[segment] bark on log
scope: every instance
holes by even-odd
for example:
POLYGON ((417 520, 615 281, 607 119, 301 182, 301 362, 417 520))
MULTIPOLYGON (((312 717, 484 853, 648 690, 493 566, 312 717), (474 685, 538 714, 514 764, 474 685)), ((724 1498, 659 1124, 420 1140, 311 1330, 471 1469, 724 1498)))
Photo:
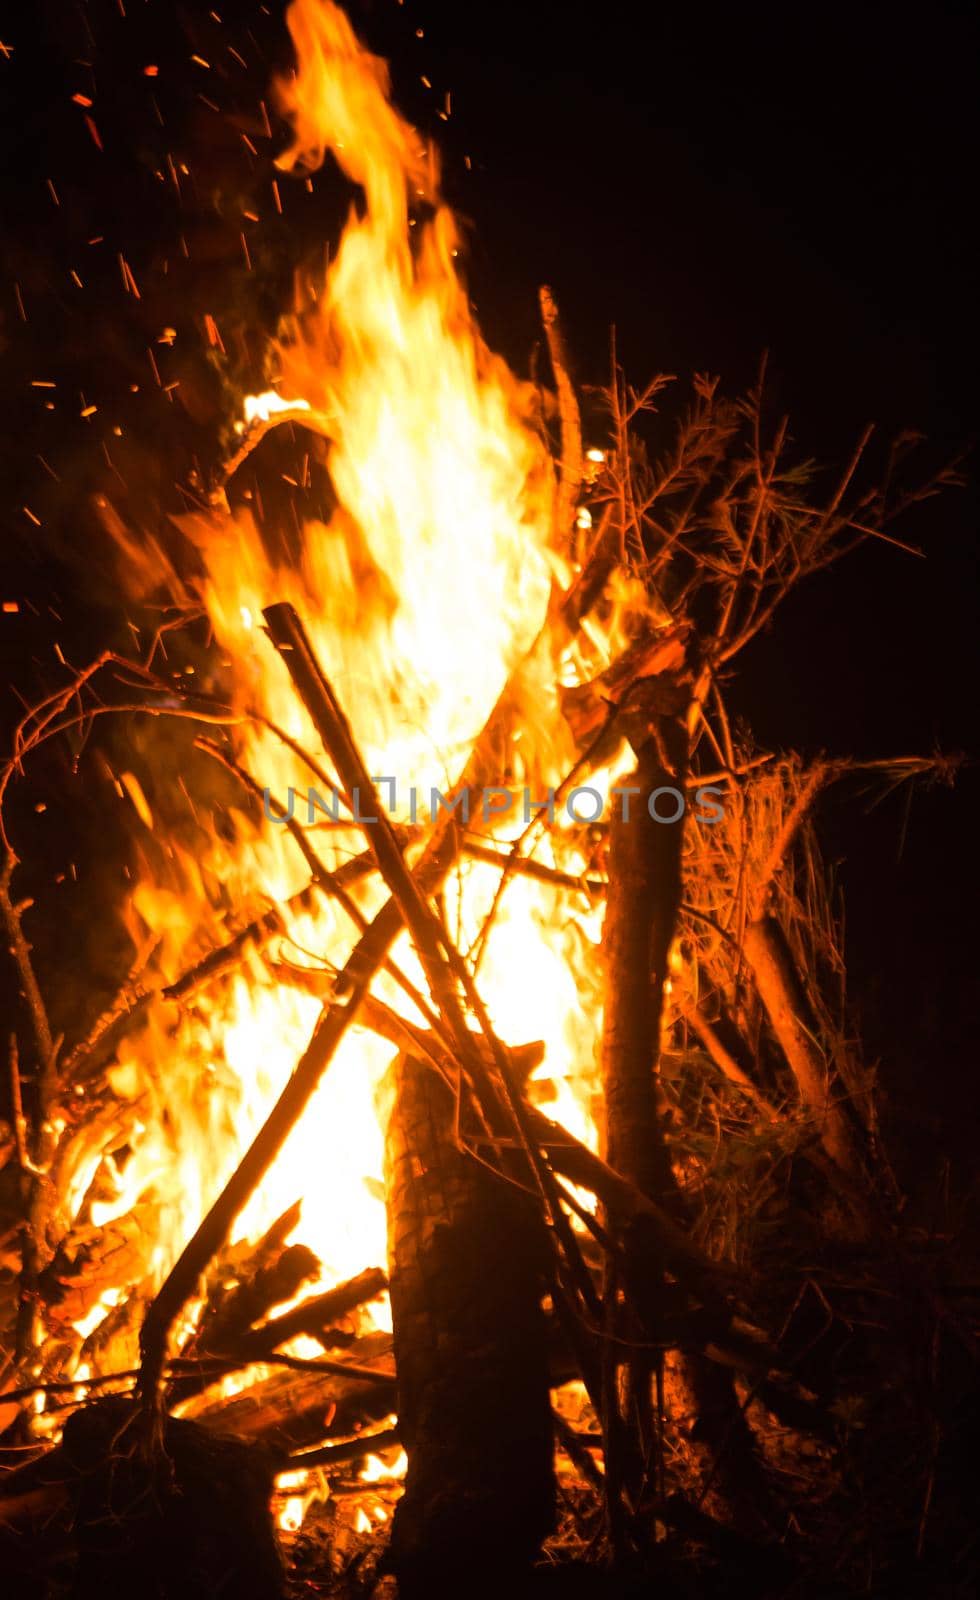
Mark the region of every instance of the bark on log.
POLYGON ((541 1308, 543 1249, 536 1212, 516 1189, 512 1191, 457 1150, 453 1142, 455 1106, 452 1094, 434 1072, 403 1055, 395 1066, 395 1098, 385 1151, 392 1306, 397 1370, 399 1428, 409 1461, 405 1492, 394 1517, 390 1558, 404 1594, 465 1577, 471 1589, 475 1560, 487 1581, 505 1581, 530 1563, 552 1525, 554 1509, 553 1448, 545 1319, 541 1308))

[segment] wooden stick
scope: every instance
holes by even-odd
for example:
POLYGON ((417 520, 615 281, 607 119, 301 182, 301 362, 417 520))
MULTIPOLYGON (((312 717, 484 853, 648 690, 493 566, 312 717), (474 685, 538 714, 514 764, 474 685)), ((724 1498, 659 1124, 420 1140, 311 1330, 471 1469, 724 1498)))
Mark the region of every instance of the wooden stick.
POLYGON ((822 1144, 831 1160, 853 1179, 860 1175, 861 1165, 854 1133, 845 1108, 831 1100, 828 1064, 816 1038, 816 1025, 781 927, 769 916, 750 922, 745 931, 743 950, 772 1028, 795 1079, 803 1105, 816 1122, 822 1144))
MULTIPOLYGON (((10 952, 15 962, 20 980, 22 995, 27 1005, 34 1033, 38 1087, 39 1113, 35 1124, 39 1128, 46 1115, 56 1047, 31 957, 31 948, 23 932, 21 915, 26 906, 15 905, 11 897, 12 876, 20 861, 8 846, 0 879, 0 915, 7 937, 10 952)), ((32 1153, 36 1161, 39 1157, 40 1151, 35 1147, 32 1153)))
POLYGON ((337 1319, 382 1294, 387 1287, 387 1275, 381 1268, 371 1268, 324 1293, 306 1300, 289 1311, 251 1330, 236 1340, 236 1352, 246 1355, 250 1359, 259 1359, 302 1332, 315 1338, 337 1319))
POLYGON ((238 446, 229 458, 222 464, 208 497, 212 508, 227 510, 226 488, 231 479, 268 433, 281 426, 292 423, 307 427, 325 437, 329 437, 329 420, 305 403, 297 403, 275 411, 264 417, 257 417, 243 428, 238 446))
POLYGON ((394 1427, 314 1449, 299 1454, 283 1457, 277 1470, 293 1470, 318 1467, 328 1470, 333 1466, 344 1465, 364 1455, 393 1447, 401 1442, 398 1428, 394 1427))
POLYGON ((577 397, 569 374, 569 365, 557 305, 552 291, 547 285, 539 289, 540 306, 558 398, 561 423, 561 451, 557 529, 560 541, 564 544, 570 540, 574 510, 583 475, 582 429, 577 397))
POLYGON ((605 894, 607 885, 604 879, 596 877, 576 876, 528 857, 518 857, 477 841, 470 834, 463 839, 462 854, 498 868, 501 872, 505 871, 571 891, 598 897, 605 894))
POLYGON ((743 1094, 750 1098, 769 1121, 774 1123, 779 1120, 779 1113, 765 1098, 728 1050, 714 1027, 696 1006, 684 1013, 684 1021, 689 1025, 710 1058, 726 1080, 743 1094))

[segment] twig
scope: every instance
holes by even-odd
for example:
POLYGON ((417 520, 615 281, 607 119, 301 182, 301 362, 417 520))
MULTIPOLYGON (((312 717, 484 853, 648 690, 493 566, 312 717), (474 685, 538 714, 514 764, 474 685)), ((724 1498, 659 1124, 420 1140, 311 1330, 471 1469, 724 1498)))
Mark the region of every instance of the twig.
POLYGON ((31 958, 31 949, 23 932, 21 917, 25 905, 15 905, 11 898, 12 876, 19 862, 12 849, 8 848, 0 879, 0 914, 8 941, 8 947, 16 965, 23 995, 26 1001, 33 1029, 36 1052, 36 1107, 34 1123, 34 1159, 39 1161, 41 1154, 38 1145, 40 1130, 46 1116, 54 1067, 55 1047, 46 1010, 31 958))
POLYGON ((9 1053, 8 1058, 12 1116, 18 1163, 23 1174, 30 1169, 30 1158, 28 1153, 26 1136, 27 1126, 23 1110, 19 1065, 19 1053, 16 1033, 11 1033, 9 1040, 9 1053))
POLYGON ((765 1098, 726 1048, 708 1019, 696 1007, 684 1012, 684 1019, 690 1026, 704 1047, 712 1061, 729 1083, 751 1099, 767 1119, 774 1123, 780 1121, 780 1114, 765 1098))
POLYGON ((575 504, 582 481, 583 466, 581 422, 576 394, 569 373, 569 365, 556 302, 552 290, 547 286, 541 286, 539 293, 540 306, 558 397, 561 426, 561 449, 558 524, 559 539, 564 547, 570 537, 575 504))
POLYGON ((278 1471, 293 1470, 318 1467, 329 1470, 331 1466, 343 1465, 362 1456, 393 1447, 401 1443, 398 1428, 390 1428, 375 1433, 362 1435, 357 1438, 328 1445, 301 1454, 281 1457, 278 1471))

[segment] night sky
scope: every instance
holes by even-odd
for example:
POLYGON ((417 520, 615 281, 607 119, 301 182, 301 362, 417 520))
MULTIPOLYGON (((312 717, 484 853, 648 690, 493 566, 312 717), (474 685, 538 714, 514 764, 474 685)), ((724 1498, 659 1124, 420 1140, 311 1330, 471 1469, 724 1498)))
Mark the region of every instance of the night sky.
MULTIPOLYGON (((789 411, 801 453, 840 462, 867 421, 878 423, 877 448, 905 427, 924 433, 923 469, 972 444, 980 431, 980 256, 974 234, 979 20, 974 5, 664 6, 362 1, 347 8, 368 44, 391 60, 399 105, 444 148, 447 195, 468 222, 468 279, 488 340, 524 371, 538 333, 536 286, 554 286, 582 384, 606 378, 610 323, 629 374, 719 372, 729 390, 747 387, 767 349, 773 409, 789 411)), ((217 458, 236 388, 260 375, 262 336, 289 302, 292 272, 337 231, 347 196, 329 173, 307 194, 293 185, 280 217, 270 202, 271 158, 284 139, 258 108, 274 64, 289 61, 281 4, 230 4, 155 0, 43 0, 0 15, 0 102, 4 121, 0 263, 0 528, 3 596, 22 603, 17 616, 0 615, 3 680, 30 697, 50 675, 54 631, 84 658, 114 625, 98 608, 101 572, 89 498, 101 488, 176 510, 174 478, 217 458), (219 368, 200 342, 201 313, 226 314, 226 363, 219 368), (53 412, 31 379, 57 382, 53 412)), ((928 551, 925 561, 873 544, 801 591, 744 658, 733 701, 766 744, 871 757, 941 748, 976 755, 977 458, 971 484, 919 509, 902 534, 928 551)), ((848 895, 848 957, 870 1051, 882 1058, 895 1136, 916 1183, 927 1184, 945 1147, 968 1178, 975 1148, 980 786, 968 768, 955 788, 892 798, 872 811, 852 789, 823 805, 824 836, 848 895)), ((3 729, 16 717, 17 698, 5 690, 3 729)))

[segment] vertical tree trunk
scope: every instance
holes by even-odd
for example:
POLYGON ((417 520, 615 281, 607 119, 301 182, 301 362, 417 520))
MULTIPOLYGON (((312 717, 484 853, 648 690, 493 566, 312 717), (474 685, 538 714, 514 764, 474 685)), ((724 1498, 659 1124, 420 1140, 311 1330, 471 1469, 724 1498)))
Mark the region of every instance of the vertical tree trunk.
MULTIPOLYGON (((659 788, 684 792, 688 744, 682 705, 673 711, 646 715, 646 740, 642 742, 643 721, 628 711, 631 741, 638 751, 637 766, 626 784, 641 791, 630 798, 629 813, 617 806, 610 825, 607 907, 603 931, 605 986, 602 1068, 606 1120, 605 1139, 608 1162, 682 1221, 686 1210, 675 1182, 658 1102, 660 1039, 669 953, 681 900, 683 820, 657 821, 647 800, 659 788)), ((761 1491, 751 1434, 742 1416, 730 1372, 695 1354, 677 1358, 697 1415, 697 1432, 707 1445, 716 1484, 729 1512, 744 1525, 753 1517, 753 1501, 761 1491)), ((652 1358, 635 1350, 626 1362, 610 1343, 614 1369, 606 1378, 605 1435, 611 1532, 621 1555, 625 1552, 623 1522, 612 1495, 621 1487, 632 1505, 648 1484, 653 1436, 651 1396, 652 1358)), ((609 1332, 628 1342, 637 1339, 641 1330, 624 1322, 615 1270, 606 1281, 609 1332)), ((675 810, 670 794, 653 809, 667 819, 675 810)), ((667 687, 658 698, 645 691, 646 704, 670 704, 667 687)), ((626 1276, 645 1270, 638 1261, 631 1261, 627 1242, 626 1276)), ((647 1304, 655 1303, 656 1286, 643 1285, 647 1304)))
MULTIPOLYGON (((681 892, 682 819, 659 822, 656 815, 671 816, 676 808, 665 795, 658 810, 652 798, 660 787, 683 791, 688 739, 681 718, 659 715, 630 729, 638 753, 636 769, 624 783, 610 825, 607 904, 603 928, 605 983, 601 1060, 605 1113, 605 1151, 609 1164, 660 1203, 674 1198, 670 1158, 656 1101, 664 988, 681 892)), ((607 1336, 603 1411, 609 1531, 618 1560, 627 1557, 628 1546, 621 1494, 634 1506, 645 1484, 654 1435, 651 1400, 652 1356, 636 1347, 627 1360, 622 1353, 640 1342, 642 1331, 619 1302, 623 1285, 620 1268, 611 1264, 606 1277, 607 1336)), ((632 1257, 627 1240, 626 1280, 645 1270, 632 1257)), ((656 1303, 657 1286, 643 1284, 645 1303, 656 1303)))
POLYGON ((552 1427, 542 1295, 543 1242, 536 1214, 520 1195, 457 1150, 453 1141, 455 1102, 445 1084, 429 1069, 404 1056, 395 1065, 395 1097, 385 1150, 390 1276, 401 1435, 409 1457, 405 1492, 394 1517, 390 1558, 403 1592, 438 1591, 438 1585, 463 1582, 470 1593, 476 1579, 498 1587, 530 1564, 553 1523, 554 1500, 552 1427))
MULTIPOLYGON (((608 863, 609 885, 603 931, 605 974, 604 1019, 601 1060, 604 1096, 606 1157, 610 1164, 653 1198, 662 1201, 672 1188, 670 1161, 657 1108, 656 1089, 665 980, 681 894, 682 819, 663 823, 651 817, 648 798, 663 786, 683 790, 687 740, 682 726, 672 719, 657 718, 672 749, 663 749, 664 740, 648 740, 641 749, 635 770, 621 787, 641 791, 635 795, 625 795, 611 818, 608 863), (664 765, 664 756, 672 761, 673 773, 664 765)), ((671 815, 670 797, 664 797, 662 815, 671 815)))

